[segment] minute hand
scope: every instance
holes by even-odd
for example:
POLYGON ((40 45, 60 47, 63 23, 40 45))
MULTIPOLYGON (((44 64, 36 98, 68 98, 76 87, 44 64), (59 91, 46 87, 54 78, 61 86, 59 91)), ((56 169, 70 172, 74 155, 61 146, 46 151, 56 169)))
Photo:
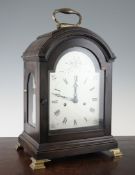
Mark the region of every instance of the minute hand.
POLYGON ((51 93, 54 95, 58 97, 61 97, 62 98, 73 102, 73 98, 68 97, 60 95, 61 94, 51 93))

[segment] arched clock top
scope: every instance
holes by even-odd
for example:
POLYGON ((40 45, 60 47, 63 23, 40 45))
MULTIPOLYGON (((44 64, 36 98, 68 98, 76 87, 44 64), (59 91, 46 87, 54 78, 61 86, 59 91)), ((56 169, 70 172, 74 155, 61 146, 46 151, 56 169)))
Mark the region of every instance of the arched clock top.
POLYGON ((50 56, 55 49, 62 43, 68 40, 80 38, 80 39, 84 39, 90 41, 96 45, 104 55, 105 56, 105 60, 106 62, 110 62, 114 61, 115 57, 115 56, 108 45, 106 43, 103 39, 93 32, 89 30, 79 27, 66 27, 68 28, 63 28, 59 29, 47 34, 39 36, 36 41, 33 42, 25 51, 22 56, 25 61, 36 61, 40 62, 40 61, 45 62, 49 61, 50 57, 51 58, 50 56))
POLYGON ((84 48, 77 47, 73 47, 68 49, 67 49, 60 54, 57 59, 55 63, 54 68, 52 72, 68 72, 75 71, 75 72, 79 70, 80 72, 82 69, 86 72, 91 72, 93 74, 94 72, 98 72, 100 68, 100 65, 96 58, 94 54, 88 50, 84 48))

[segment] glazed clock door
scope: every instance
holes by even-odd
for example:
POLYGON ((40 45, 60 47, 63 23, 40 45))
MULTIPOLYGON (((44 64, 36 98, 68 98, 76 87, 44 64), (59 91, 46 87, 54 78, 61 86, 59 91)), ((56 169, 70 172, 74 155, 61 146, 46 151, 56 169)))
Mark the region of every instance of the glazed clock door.
POLYGON ((74 47, 64 51, 59 57, 54 72, 49 72, 49 81, 50 79, 49 88, 49 130, 63 130, 63 129, 67 130, 79 128, 84 128, 88 127, 91 128, 96 127, 100 127, 103 123, 103 112, 104 82, 104 72, 100 68, 98 61, 94 54, 88 50, 80 47, 74 47))

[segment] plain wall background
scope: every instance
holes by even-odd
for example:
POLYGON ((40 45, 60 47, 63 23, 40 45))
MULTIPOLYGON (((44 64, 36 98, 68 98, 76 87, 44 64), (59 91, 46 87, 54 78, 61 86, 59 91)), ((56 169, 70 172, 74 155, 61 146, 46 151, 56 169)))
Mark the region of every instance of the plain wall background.
MULTIPOLYGON (((113 66, 113 92, 112 115, 112 135, 135 135, 135 57, 135 0, 54 0, 0 0, 0 136, 18 136, 23 130, 23 63, 21 56, 26 47, 38 36, 56 29, 56 26, 51 17, 53 10, 58 8, 69 7, 78 10, 83 16, 82 26, 92 30, 101 36, 109 45, 117 57, 117 58, 113 66)), ((71 18, 69 15, 69 21, 71 18)))

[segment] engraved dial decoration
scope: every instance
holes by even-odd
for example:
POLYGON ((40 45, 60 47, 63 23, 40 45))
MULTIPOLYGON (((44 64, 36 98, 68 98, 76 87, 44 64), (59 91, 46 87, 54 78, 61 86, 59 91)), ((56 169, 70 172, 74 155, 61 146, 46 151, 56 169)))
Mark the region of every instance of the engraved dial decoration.
POLYGON ((103 117, 103 102, 104 76, 104 72, 100 68, 97 59, 93 53, 83 48, 78 47, 74 47, 65 51, 59 56, 57 64, 54 71, 49 72, 49 103, 49 129, 52 130, 64 129, 77 128, 83 127, 98 126, 103 117))

